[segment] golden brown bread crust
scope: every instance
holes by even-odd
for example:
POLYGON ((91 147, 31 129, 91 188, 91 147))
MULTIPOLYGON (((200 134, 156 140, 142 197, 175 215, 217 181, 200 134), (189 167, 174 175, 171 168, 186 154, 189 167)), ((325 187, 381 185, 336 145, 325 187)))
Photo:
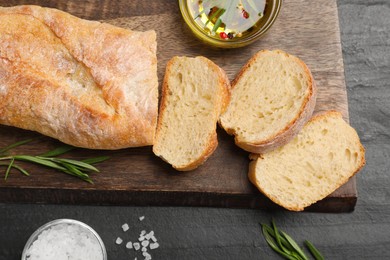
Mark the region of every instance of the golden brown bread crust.
MULTIPOLYGON (((248 177, 251 183, 257 187, 261 193, 262 193, 275 203, 291 211, 302 211, 308 206, 316 202, 312 202, 307 205, 303 206, 298 206, 292 207, 287 205, 276 196, 274 196, 266 192, 262 187, 262 185, 258 184, 256 180, 256 164, 259 163, 257 160, 264 160, 262 154, 251 154, 250 159, 248 177)), ((338 183, 335 184, 337 190, 337 189, 346 183, 354 176, 364 167, 366 163, 365 156, 365 149, 359 140, 359 147, 361 156, 359 161, 361 162, 357 165, 356 170, 349 175, 348 178, 340 179, 338 183)), ((333 110, 325 111, 316 114, 305 124, 308 125, 323 118, 335 116, 336 117, 342 117, 342 114, 340 112, 333 110)), ((325 196, 316 201, 319 201, 327 196, 325 196)), ((356 135, 357 137, 357 133, 355 131, 356 135)))
MULTIPOLYGON (((230 85, 229 80, 224 70, 223 70, 210 60, 204 57, 199 56, 195 58, 199 58, 202 59, 206 67, 215 71, 218 76, 219 85, 220 89, 219 93, 221 93, 221 104, 220 111, 216 111, 219 116, 226 108, 229 102, 230 98, 230 85)), ((178 57, 174 57, 167 62, 165 74, 163 81, 161 98, 160 103, 159 115, 155 139, 157 139, 161 131, 162 123, 166 114, 165 111, 168 103, 169 91, 168 79, 172 72, 172 66, 176 61, 178 57)), ((216 149, 218 144, 217 134, 215 130, 213 133, 210 133, 208 144, 205 148, 201 156, 199 156, 196 160, 189 164, 184 166, 172 165, 176 170, 181 171, 187 171, 194 170, 205 162, 212 154, 216 149)), ((156 155, 160 153, 154 145, 153 150, 156 155)), ((158 155, 162 159, 166 161, 164 157, 158 155)))
MULTIPOLYGON (((314 110, 316 104, 317 88, 313 77, 310 70, 302 60, 281 50, 275 50, 273 51, 285 55, 294 60, 303 67, 305 72, 308 76, 309 80, 309 93, 303 102, 299 112, 293 121, 292 121, 281 130, 262 142, 252 142, 254 143, 242 142, 236 135, 235 140, 236 145, 245 150, 254 153, 264 153, 273 150, 282 145, 287 143, 294 138, 310 118, 314 110)), ((232 91, 241 77, 247 70, 263 53, 270 52, 269 50, 262 50, 255 54, 241 69, 235 78, 232 83, 232 91)), ((229 135, 235 135, 234 129, 225 129, 229 135)))
POLYGON ((9 8, 0 8, 0 123, 39 132, 75 146, 96 149, 115 149, 148 145, 152 145, 157 121, 158 93, 156 46, 156 36, 154 31, 138 32, 127 30, 100 22, 83 20, 58 10, 33 6, 18 6, 9 8))

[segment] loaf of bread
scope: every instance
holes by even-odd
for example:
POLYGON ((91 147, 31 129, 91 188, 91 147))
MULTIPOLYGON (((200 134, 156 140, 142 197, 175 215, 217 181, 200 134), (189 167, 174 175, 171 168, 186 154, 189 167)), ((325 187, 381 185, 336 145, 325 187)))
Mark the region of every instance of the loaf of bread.
POLYGON ((153 147, 153 152, 167 162, 172 165, 175 169, 184 171, 194 169, 204 162, 213 152, 217 146, 217 142, 216 127, 219 116, 226 106, 229 98, 229 82, 224 71, 211 61, 203 57, 174 57, 167 64, 162 90, 162 95, 157 129, 155 141, 153 147))
POLYGON ((261 153, 266 152, 286 143, 293 138, 310 118, 314 110, 316 99, 316 89, 314 80, 308 67, 298 58, 280 50, 271 51, 263 50, 253 56, 238 74, 232 84, 232 94, 230 103, 226 111, 220 118, 220 124, 228 133, 235 136, 235 143, 244 150, 255 153, 261 153))
POLYGON ((157 60, 156 55, 156 35, 154 31, 141 32, 131 31, 100 22, 83 20, 58 10, 33 6, 19 6, 7 8, 0 7, 0 124, 36 131, 74 146, 96 149, 115 149, 139 146, 152 145, 157 122, 158 104, 157 60))
POLYGON ((360 170, 365 164, 365 151, 355 130, 342 119, 340 112, 328 111, 313 117, 292 141, 284 146, 265 154, 253 155, 252 161, 249 168, 249 179, 257 188, 274 202, 289 210, 300 211, 306 207, 326 197, 346 182, 360 170))

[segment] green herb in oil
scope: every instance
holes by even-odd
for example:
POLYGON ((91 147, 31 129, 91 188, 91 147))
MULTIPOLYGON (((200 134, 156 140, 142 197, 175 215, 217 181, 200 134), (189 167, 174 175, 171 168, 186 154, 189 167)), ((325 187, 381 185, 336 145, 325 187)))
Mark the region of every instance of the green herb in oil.
POLYGON ((250 33, 253 27, 257 26, 261 23, 268 0, 205 0, 201 1, 193 0, 189 2, 189 7, 193 13, 194 21, 204 30, 209 32, 211 36, 212 36, 226 40, 232 39, 235 37, 242 37, 243 34, 250 33))

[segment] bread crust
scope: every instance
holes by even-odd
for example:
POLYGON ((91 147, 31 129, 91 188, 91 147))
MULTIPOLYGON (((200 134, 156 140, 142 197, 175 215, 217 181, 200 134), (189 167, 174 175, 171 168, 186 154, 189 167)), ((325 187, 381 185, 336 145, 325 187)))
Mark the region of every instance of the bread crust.
MULTIPOLYGON (((228 134, 235 136, 235 141, 236 145, 245 150, 254 153, 265 153, 287 143, 297 135, 304 125, 312 116, 316 104, 317 92, 317 88, 314 79, 310 70, 304 62, 295 56, 289 54, 281 50, 274 50, 274 52, 285 55, 290 58, 295 60, 304 70, 309 80, 309 93, 305 98, 299 112, 294 119, 287 124, 284 128, 267 139, 256 142, 249 142, 241 141, 239 136, 235 133, 234 129, 225 128, 228 134)), ((266 50, 261 50, 252 57, 241 69, 233 81, 231 89, 233 91, 238 82, 248 69, 263 54, 272 51, 266 50)))
MULTIPOLYGON (((315 201, 310 201, 305 204, 292 206, 286 204, 276 196, 270 194, 262 188, 261 184, 257 182, 256 177, 256 167, 258 163, 261 163, 261 160, 265 160, 261 154, 251 154, 250 157, 251 161, 249 164, 249 168, 248 177, 251 183, 255 185, 259 190, 262 193, 267 196, 270 200, 279 205, 291 211, 303 211, 307 207, 325 198, 327 195, 324 196, 315 201)), ((360 153, 359 164, 357 165, 355 170, 349 174, 347 178, 341 179, 335 184, 335 188, 332 192, 336 190, 340 187, 346 183, 354 176, 364 167, 366 163, 365 156, 365 149, 360 141, 358 142, 360 153)), ((307 123, 307 125, 324 118, 331 117, 333 116, 342 118, 342 114, 339 112, 334 110, 330 110, 321 112, 313 116, 307 123)), ((360 140, 355 130, 354 130, 357 140, 360 140)))
MULTIPOLYGON (((188 164, 186 165, 178 165, 172 164, 161 154, 162 152, 156 148, 156 145, 153 146, 153 152, 163 160, 166 162, 171 164, 173 168, 179 171, 187 171, 194 170, 205 162, 213 153, 216 149, 218 145, 217 133, 216 132, 216 127, 209 135, 209 140, 206 147, 204 147, 203 153, 197 158, 188 164)), ((200 56, 194 58, 202 59, 206 66, 214 71, 218 76, 219 85, 220 89, 221 98, 220 105, 216 113, 218 114, 217 119, 221 113, 225 110, 229 102, 230 98, 230 84, 227 76, 225 72, 213 62, 207 58, 200 56)), ((176 60, 182 58, 177 56, 169 60, 166 66, 166 70, 165 75, 163 80, 162 91, 160 102, 159 116, 158 120, 156 133, 155 140, 155 145, 161 133, 162 123, 166 115, 166 110, 168 102, 169 92, 168 78, 172 73, 172 67, 176 60)))
POLYGON ((131 31, 100 22, 83 20, 59 10, 34 6, 18 6, 7 8, 0 8, 0 31, 3 35, 0 40, 0 86, 0 123, 7 125, 35 131, 75 146, 93 149, 116 149, 139 146, 152 145, 157 122, 158 102, 158 91, 156 45, 156 35, 154 31, 140 32, 131 31))

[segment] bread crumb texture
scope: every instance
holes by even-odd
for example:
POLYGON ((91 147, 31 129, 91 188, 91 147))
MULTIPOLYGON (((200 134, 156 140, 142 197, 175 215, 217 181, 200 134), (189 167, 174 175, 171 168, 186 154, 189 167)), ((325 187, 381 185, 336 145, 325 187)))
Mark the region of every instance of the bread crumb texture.
MULTIPOLYGON (((232 93, 231 100, 226 112, 221 116, 220 123, 228 133, 236 135, 236 143, 257 144, 271 142, 276 137, 293 126, 294 122, 301 118, 305 109, 309 109, 308 113, 309 117, 304 119, 306 122, 309 118, 314 108, 314 104, 310 107, 307 106, 311 98, 315 98, 314 94, 314 81, 310 72, 306 65, 300 60, 294 56, 279 50, 271 51, 265 50, 259 52, 245 65, 232 84, 232 93)), ((250 149, 248 151, 257 152, 250 149)), ((247 150, 246 147, 241 147, 247 150)))
POLYGON ((273 201, 289 210, 300 211, 306 207, 326 197, 347 181, 365 165, 365 152, 363 147, 355 130, 344 121, 341 114, 335 111, 331 111, 315 116, 309 121, 298 135, 288 144, 268 153, 262 155, 250 163, 249 180, 262 192, 273 201))
POLYGON ((189 170, 197 167, 207 159, 215 149, 217 145, 216 126, 220 114, 228 97, 228 81, 224 72, 216 65, 209 60, 203 57, 175 57, 167 64, 167 68, 163 88, 159 119, 155 142, 153 148, 154 153, 159 156, 179 170, 189 170))

